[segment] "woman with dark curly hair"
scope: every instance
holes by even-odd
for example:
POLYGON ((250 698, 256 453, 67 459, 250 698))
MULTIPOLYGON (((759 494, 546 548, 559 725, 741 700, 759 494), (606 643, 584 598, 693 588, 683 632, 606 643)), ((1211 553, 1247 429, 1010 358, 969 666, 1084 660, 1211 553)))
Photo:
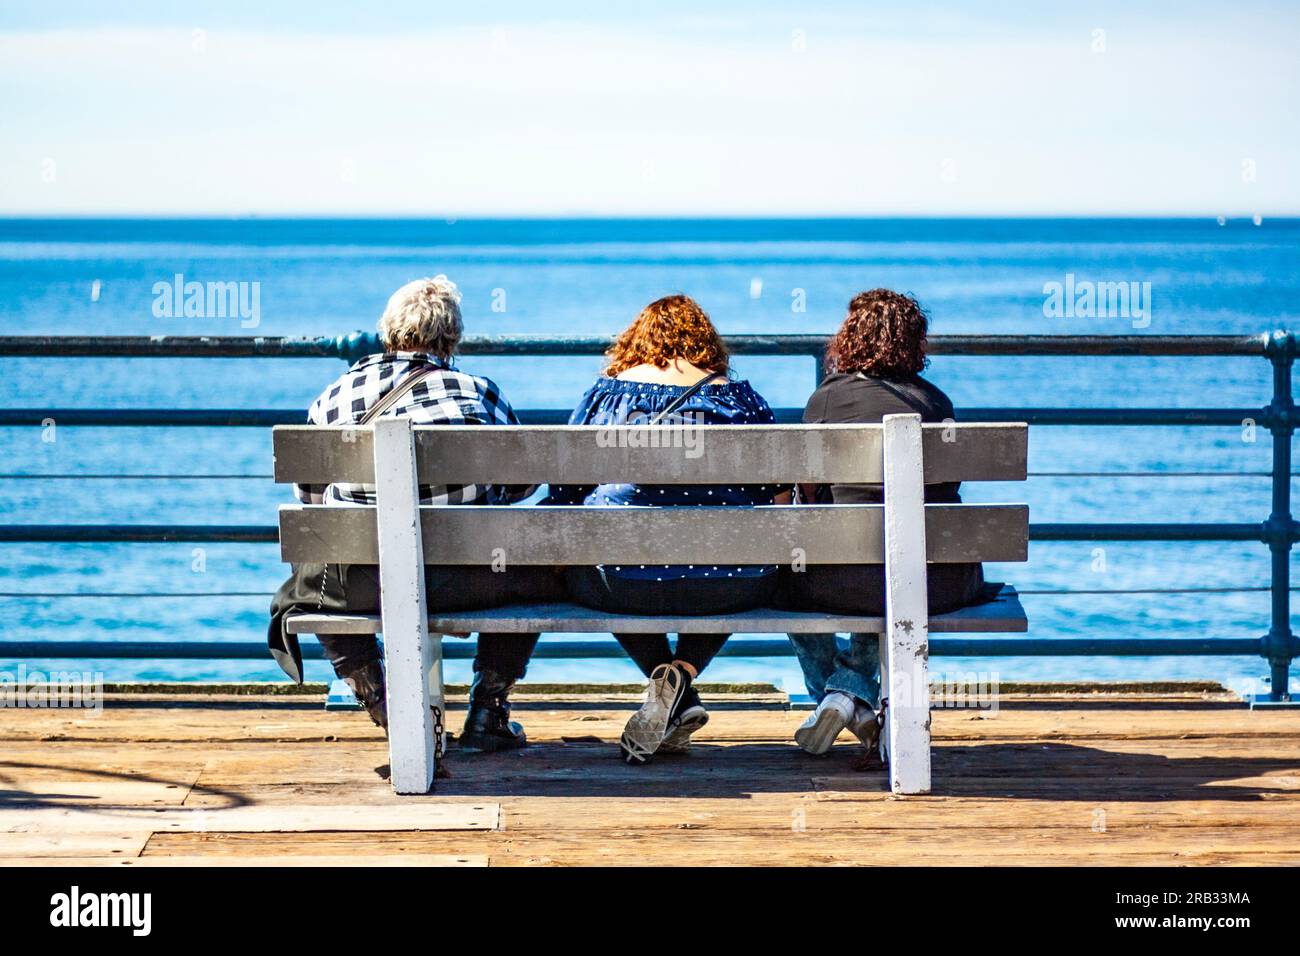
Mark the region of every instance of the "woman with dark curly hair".
MULTIPOLYGON (((775 420, 768 403, 744 380, 731 378, 727 348, 703 309, 686 295, 672 295, 648 304, 606 353, 606 367, 572 412, 569 424, 671 424, 686 429, 716 424, 769 424, 775 420)), ((770 603, 777 587, 778 569, 773 566, 698 565, 682 566, 607 565, 566 569, 566 581, 574 601, 607 613, 689 615, 734 613, 770 603)), ((650 681, 644 704, 628 721, 619 745, 627 763, 642 764, 657 754, 685 752, 691 736, 709 719, 692 684, 729 637, 725 634, 679 634, 674 650, 665 635, 619 634, 614 635, 650 681)), ((591 506, 700 506, 772 504, 778 497, 788 501, 789 487, 770 485, 693 486, 681 485, 654 486, 614 483, 592 487, 552 486, 548 503, 581 503, 591 506)))
MULTIPOLYGON (((890 414, 919 414, 924 422, 953 421, 953 405, 943 391, 919 375, 926 366, 927 315, 914 298, 881 288, 857 294, 849 304, 848 315, 826 350, 827 374, 806 405, 804 423, 878 423, 890 414)), ((800 747, 813 754, 827 753, 840 731, 848 727, 870 750, 877 744, 881 720, 879 638, 877 634, 852 634, 846 647, 832 634, 791 634, 810 694, 819 704, 794 735, 800 747)), ((885 610, 885 585, 882 565, 825 565, 786 574, 786 592, 795 607, 850 614, 879 615, 885 610)), ((943 613, 979 601, 985 589, 980 564, 933 564, 928 567, 928 594, 931 613, 943 613)), ((880 485, 804 485, 799 485, 801 503, 882 503, 884 494, 880 485)), ((960 503, 957 482, 926 486, 926 502, 960 503)))

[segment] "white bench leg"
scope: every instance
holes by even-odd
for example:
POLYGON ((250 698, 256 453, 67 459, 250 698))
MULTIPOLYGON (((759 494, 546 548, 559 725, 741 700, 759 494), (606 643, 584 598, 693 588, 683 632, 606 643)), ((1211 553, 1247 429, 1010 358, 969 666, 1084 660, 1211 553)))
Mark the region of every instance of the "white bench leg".
POLYGON ((407 418, 380 419, 374 423, 374 447, 377 500, 377 523, 380 569, 382 626, 386 667, 391 778, 396 793, 420 794, 429 792, 435 775, 435 753, 428 677, 435 658, 429 633, 412 425, 407 418))
POLYGON ((884 493, 887 661, 889 713, 888 723, 891 790, 898 794, 927 794, 931 789, 928 660, 928 614, 923 461, 921 420, 919 415, 893 415, 884 418, 884 493))

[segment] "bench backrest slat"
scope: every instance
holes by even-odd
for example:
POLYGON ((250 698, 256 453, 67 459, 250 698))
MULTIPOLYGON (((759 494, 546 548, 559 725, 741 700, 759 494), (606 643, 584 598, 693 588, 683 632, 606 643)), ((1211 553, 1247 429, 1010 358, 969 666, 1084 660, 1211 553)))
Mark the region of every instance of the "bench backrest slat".
MULTIPOLYGON (((503 561, 508 565, 673 564, 791 564, 800 560, 810 564, 882 563, 884 559, 882 505, 630 508, 445 506, 420 508, 425 564, 489 565, 503 561)), ((1028 509, 1023 505, 933 505, 925 507, 928 561, 942 563, 1026 560, 1028 509)), ((280 548, 286 562, 378 563, 375 508, 363 506, 282 506, 280 510, 280 548)))
MULTIPOLYGON (((414 428, 419 481, 428 485, 486 483, 513 484, 630 482, 648 484, 790 483, 881 483, 882 425, 707 426, 454 426, 421 426, 414 428)), ((923 427, 925 482, 932 483, 1026 479, 1027 428, 1024 424, 928 424, 923 427)), ((368 427, 277 426, 274 431, 276 481, 313 484, 374 482, 373 439, 368 427)))

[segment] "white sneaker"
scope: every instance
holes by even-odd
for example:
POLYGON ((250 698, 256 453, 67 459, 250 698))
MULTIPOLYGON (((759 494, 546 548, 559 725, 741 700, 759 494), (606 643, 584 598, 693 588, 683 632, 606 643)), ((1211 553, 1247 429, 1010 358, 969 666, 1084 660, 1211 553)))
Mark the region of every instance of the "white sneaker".
POLYGON ((847 694, 839 692, 831 692, 825 696, 814 711, 794 733, 795 741, 803 750, 811 754, 820 755, 827 753, 840 733, 854 717, 854 698, 847 694))
POLYGON ((657 666, 652 673, 642 706, 626 723, 620 742, 620 750, 625 761, 630 764, 643 764, 649 761, 660 747, 668 732, 673 713, 689 682, 687 674, 672 663, 657 666))

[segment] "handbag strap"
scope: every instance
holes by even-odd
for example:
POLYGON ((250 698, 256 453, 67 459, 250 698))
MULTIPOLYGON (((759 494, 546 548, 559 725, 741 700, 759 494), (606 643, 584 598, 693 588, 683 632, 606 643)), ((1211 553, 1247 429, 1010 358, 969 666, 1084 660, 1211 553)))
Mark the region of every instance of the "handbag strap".
POLYGON ((437 372, 441 371, 441 367, 429 365, 422 368, 410 374, 397 385, 391 389, 377 402, 369 408, 358 423, 360 425, 367 425, 394 407, 400 400, 411 392, 417 384, 437 372))
POLYGON ((859 371, 857 375, 861 380, 876 382, 885 387, 888 391, 914 411, 924 417, 929 410, 922 407, 917 399, 884 378, 870 377, 859 371))
POLYGON ((692 385, 684 392, 676 397, 648 423, 652 425, 660 424, 665 418, 681 407, 703 388, 708 383, 719 377, 719 373, 709 373, 692 385))

